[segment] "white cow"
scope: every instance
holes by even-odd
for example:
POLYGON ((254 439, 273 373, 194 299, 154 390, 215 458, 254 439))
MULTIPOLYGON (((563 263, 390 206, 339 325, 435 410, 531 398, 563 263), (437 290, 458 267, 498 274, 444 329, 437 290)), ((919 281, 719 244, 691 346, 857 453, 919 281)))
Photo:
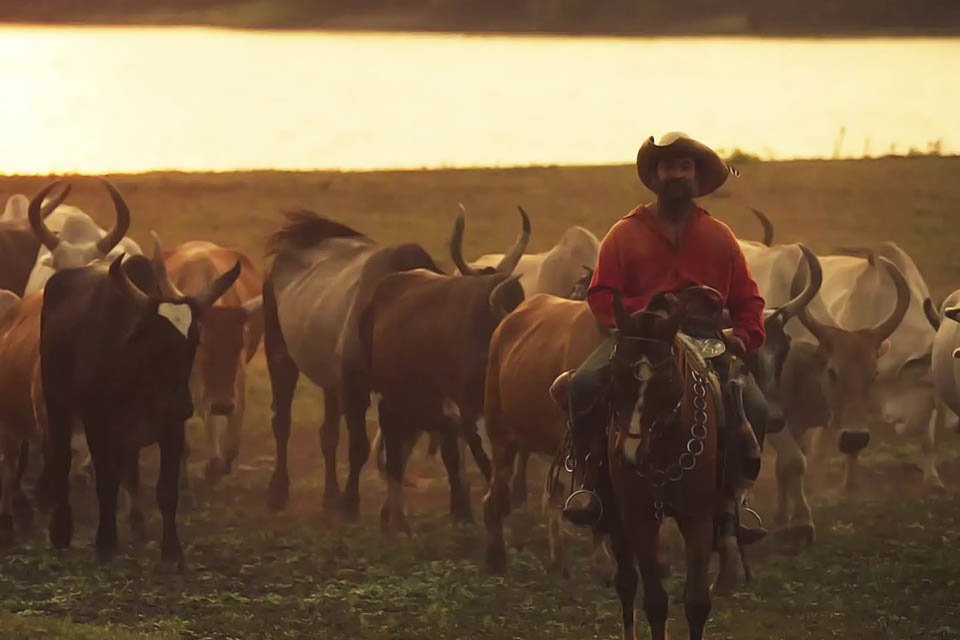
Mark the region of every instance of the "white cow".
MULTIPOLYGON (((905 277, 910 291, 910 303, 905 318, 889 338, 889 347, 878 360, 881 408, 884 419, 894 425, 897 434, 922 433, 922 454, 921 467, 925 484, 936 489, 943 486, 937 470, 934 450, 936 426, 939 420, 930 371, 935 317, 928 287, 912 259, 894 242, 883 242, 875 249, 844 250, 855 255, 828 255, 819 257, 823 272, 823 283, 818 295, 808 306, 809 314, 819 321, 851 331, 874 326, 889 316, 896 303, 897 295, 894 284, 882 270, 877 258, 883 257, 891 261, 905 277)), ((790 245, 764 246, 761 242, 739 241, 748 263, 768 306, 776 306, 789 299, 791 283, 801 257, 799 250, 790 245)), ((800 322, 791 322, 785 328, 794 340, 816 343, 816 339, 800 322)))
POLYGON ((956 416, 960 416, 960 288, 949 295, 941 305, 941 321, 933 344, 932 365, 932 374, 935 388, 941 403, 941 410, 948 408, 956 416))
POLYGON ((10 196, 7 201, 4 209, 0 217, 0 222, 13 222, 26 221, 29 200, 25 195, 17 193, 10 196))
MULTIPOLYGON (((578 226, 571 226, 563 234, 560 239, 550 250, 540 253, 523 255, 514 273, 519 276, 526 299, 538 293, 545 293, 561 297, 569 297, 577 284, 584 276, 586 270, 592 270, 596 264, 599 248, 599 242, 595 235, 585 228, 578 226)), ((474 268, 495 267, 504 258, 503 254, 486 254, 471 263, 474 268)))
POLYGON ((28 208, 28 218, 31 228, 42 243, 25 289, 25 295, 41 290, 49 278, 59 270, 83 267, 98 259, 113 259, 122 252, 128 256, 143 254, 137 242, 125 236, 130 224, 129 210, 121 195, 113 185, 101 179, 109 193, 115 207, 117 220, 109 232, 102 229, 84 212, 77 207, 61 204, 44 220, 40 204, 44 198, 60 181, 53 182, 34 197, 28 208))

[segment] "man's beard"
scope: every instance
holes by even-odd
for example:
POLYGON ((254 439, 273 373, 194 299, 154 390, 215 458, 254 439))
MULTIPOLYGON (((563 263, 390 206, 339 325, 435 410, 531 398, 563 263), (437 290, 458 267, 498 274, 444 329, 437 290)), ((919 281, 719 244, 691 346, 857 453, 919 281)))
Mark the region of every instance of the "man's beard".
POLYGON ((692 203, 694 194, 693 187, 689 181, 681 178, 674 178, 663 182, 659 195, 659 199, 661 206, 661 212, 668 218, 678 218, 688 211, 692 203))

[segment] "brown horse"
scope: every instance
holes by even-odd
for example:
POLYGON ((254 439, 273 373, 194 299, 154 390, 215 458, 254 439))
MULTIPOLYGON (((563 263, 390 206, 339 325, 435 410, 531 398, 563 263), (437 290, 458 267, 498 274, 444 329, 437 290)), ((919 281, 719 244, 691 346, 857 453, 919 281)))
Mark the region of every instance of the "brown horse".
MULTIPOLYGON (((623 639, 634 640, 634 603, 638 584, 637 567, 644 584, 644 609, 654 640, 665 639, 668 601, 662 582, 660 530, 664 517, 675 518, 686 547, 685 607, 690 639, 700 640, 711 606, 708 570, 713 548, 714 520, 724 498, 718 479, 720 450, 719 419, 722 414, 720 390, 713 373, 691 341, 678 332, 691 318, 688 294, 702 302, 713 297, 710 288, 696 287, 681 293, 679 298, 668 294, 664 310, 628 313, 618 295, 614 296, 618 338, 612 359, 613 377, 610 395, 610 423, 608 431, 608 460, 613 489, 619 509, 619 521, 611 533, 611 545, 617 565, 615 583, 622 609, 623 639)), ((729 554, 721 554, 721 572, 729 571, 729 554)))

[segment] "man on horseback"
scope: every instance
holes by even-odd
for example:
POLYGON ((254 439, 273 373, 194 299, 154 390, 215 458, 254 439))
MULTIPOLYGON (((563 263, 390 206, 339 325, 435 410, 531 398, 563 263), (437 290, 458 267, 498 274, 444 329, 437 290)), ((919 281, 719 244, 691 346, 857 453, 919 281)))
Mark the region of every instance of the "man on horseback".
MULTIPOLYGON (((615 325, 611 288, 620 292, 629 311, 644 310, 656 295, 694 285, 705 285, 719 292, 730 315, 732 327, 722 332, 729 351, 742 357, 761 347, 765 338, 763 312, 765 304, 732 231, 693 201, 721 187, 731 171, 713 150, 680 132, 667 133, 658 143, 651 137, 641 145, 637 158, 637 171, 642 183, 657 195, 656 202, 637 206, 614 225, 602 241, 596 270, 587 293, 588 304, 600 323, 610 328, 615 325)), ((575 372, 569 382, 569 409, 580 488, 569 497, 563 510, 564 518, 577 525, 598 525, 604 520, 604 504, 611 513, 613 497, 605 467, 607 404, 605 400, 611 380, 611 357, 616 338, 612 334, 575 372)), ((717 525, 729 535, 735 530, 742 543, 754 542, 766 533, 761 529, 735 529, 735 507, 717 525)), ((744 405, 764 408, 765 404, 755 384, 744 387, 744 405)), ((726 432, 738 437, 755 437, 744 425, 729 425, 726 432)), ((726 470, 754 480, 759 469, 759 457, 754 470, 726 470)), ((729 407, 734 400, 724 398, 729 407)), ((755 439, 762 443, 762 433, 755 439)))

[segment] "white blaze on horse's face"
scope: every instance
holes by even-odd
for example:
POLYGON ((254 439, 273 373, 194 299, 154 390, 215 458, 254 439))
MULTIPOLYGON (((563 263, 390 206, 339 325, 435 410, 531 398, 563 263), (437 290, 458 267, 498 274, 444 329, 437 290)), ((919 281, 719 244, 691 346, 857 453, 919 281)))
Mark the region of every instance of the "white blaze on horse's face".
POLYGON ((192 310, 188 304, 166 303, 167 302, 158 304, 158 315, 166 319, 187 339, 189 332, 193 317, 192 310))
POLYGON ((632 365, 633 374, 638 383, 638 396, 631 415, 628 431, 630 437, 624 438, 622 448, 626 459, 632 463, 636 464, 638 460, 638 451, 641 443, 642 429, 642 419, 644 399, 648 384, 653 377, 654 369, 649 360, 644 356, 632 365))

